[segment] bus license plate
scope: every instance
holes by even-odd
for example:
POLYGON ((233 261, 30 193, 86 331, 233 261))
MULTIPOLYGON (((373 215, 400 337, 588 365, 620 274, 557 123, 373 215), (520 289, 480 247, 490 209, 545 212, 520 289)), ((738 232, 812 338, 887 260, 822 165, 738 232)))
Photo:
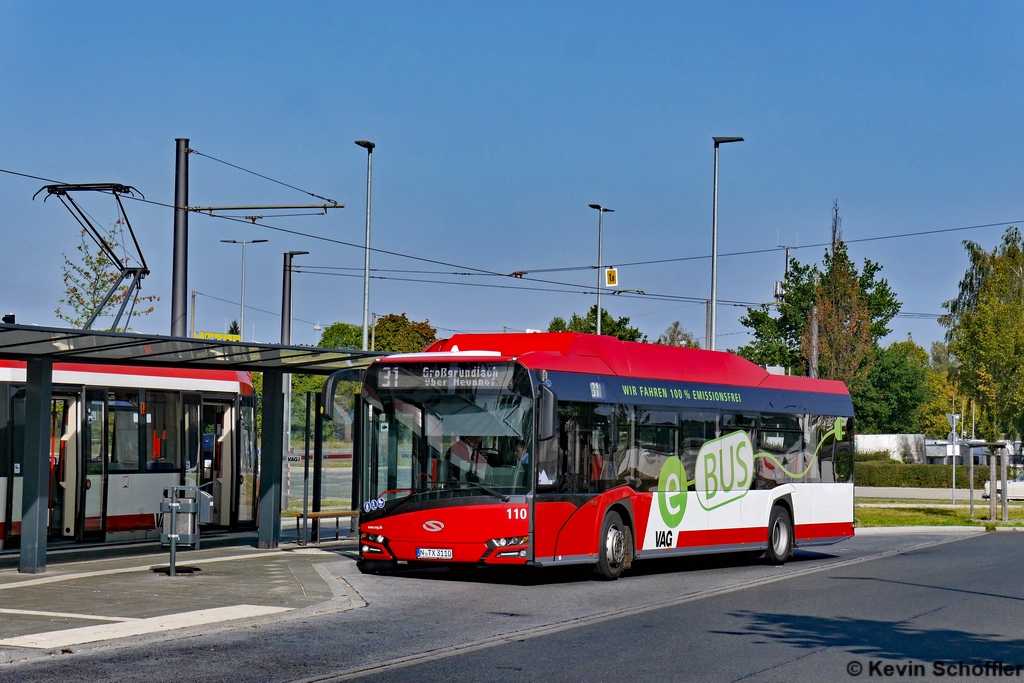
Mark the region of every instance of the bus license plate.
POLYGON ((417 548, 416 555, 418 559, 441 560, 451 560, 453 557, 453 549, 417 548))

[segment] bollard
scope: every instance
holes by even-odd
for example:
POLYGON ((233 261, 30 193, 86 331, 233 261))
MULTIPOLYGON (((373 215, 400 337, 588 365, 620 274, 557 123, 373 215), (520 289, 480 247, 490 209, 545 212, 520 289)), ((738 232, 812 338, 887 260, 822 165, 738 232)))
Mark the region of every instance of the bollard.
POLYGON ((171 501, 170 505, 171 511, 171 532, 168 537, 170 541, 170 553, 169 574, 170 578, 175 576, 176 560, 176 548, 178 537, 177 513, 180 505, 177 494, 177 486, 171 486, 171 501))

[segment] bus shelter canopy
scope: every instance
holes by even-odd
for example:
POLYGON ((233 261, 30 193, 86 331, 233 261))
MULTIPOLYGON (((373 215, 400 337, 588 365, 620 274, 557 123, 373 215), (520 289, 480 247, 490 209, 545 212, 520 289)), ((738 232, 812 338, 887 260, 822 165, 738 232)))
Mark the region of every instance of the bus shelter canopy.
MULTIPOLYGON (((21 537, 19 571, 26 573, 45 572, 51 475, 50 440, 50 404, 52 396, 52 371, 54 363, 102 364, 142 367, 263 372, 263 415, 260 441, 259 548, 276 548, 280 537, 282 458, 287 446, 284 441, 285 375, 295 373, 329 375, 343 371, 358 372, 382 354, 363 351, 237 342, 128 333, 0 324, 0 360, 26 361, 26 378, 21 537)), ((7 438, 7 415, 0 413, 0 438, 7 438)))
POLYGON ((122 332, 109 332, 0 324, 0 359, 25 360, 32 358, 48 357, 54 362, 92 363, 122 365, 247 371, 258 372, 278 370, 282 372, 327 375, 342 369, 357 369, 367 366, 380 353, 302 346, 291 346, 175 337, 122 332))

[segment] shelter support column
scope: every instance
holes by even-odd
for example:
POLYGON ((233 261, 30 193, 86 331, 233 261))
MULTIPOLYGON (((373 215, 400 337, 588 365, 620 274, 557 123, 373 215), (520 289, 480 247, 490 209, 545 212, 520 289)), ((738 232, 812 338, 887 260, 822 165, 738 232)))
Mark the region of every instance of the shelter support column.
POLYGON ((22 517, 19 573, 45 573, 50 489, 50 415, 52 395, 52 359, 48 357, 32 357, 27 363, 24 445, 22 517))
POLYGON ((263 370, 263 398, 261 448, 258 548, 276 548, 279 542, 281 527, 281 491, 284 444, 284 415, 283 372, 276 370, 263 370))

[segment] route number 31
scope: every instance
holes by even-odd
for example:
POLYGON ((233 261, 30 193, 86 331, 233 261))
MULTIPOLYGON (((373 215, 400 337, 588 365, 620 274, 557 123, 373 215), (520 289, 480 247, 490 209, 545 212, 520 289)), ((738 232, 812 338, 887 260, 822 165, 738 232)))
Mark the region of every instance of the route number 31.
POLYGON ((513 520, 527 520, 527 508, 513 508, 509 507, 511 508, 507 508, 508 519, 513 520))

